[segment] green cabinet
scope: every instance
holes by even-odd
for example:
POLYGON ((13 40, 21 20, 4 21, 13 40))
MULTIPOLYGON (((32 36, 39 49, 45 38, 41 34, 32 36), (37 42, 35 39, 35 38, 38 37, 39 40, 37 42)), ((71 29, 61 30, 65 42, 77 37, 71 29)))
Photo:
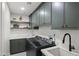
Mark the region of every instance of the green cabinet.
POLYGON ((52 3, 48 2, 43 4, 42 5, 39 9, 40 9, 40 23, 41 27, 43 25, 49 25, 51 21, 51 4, 52 3))
POLYGON ((66 1, 65 6, 65 22, 66 28, 75 28, 73 29, 79 28, 79 3, 77 2, 69 2, 67 3, 66 1))
POLYGON ((39 26, 39 10, 38 10, 34 13, 33 14, 31 20, 32 21, 31 24, 32 22, 32 27, 37 26, 39 26))
POLYGON ((39 14, 40 12, 39 18, 40 16, 40 25, 41 27, 44 23, 45 17, 45 10, 44 12, 45 7, 44 4, 38 9, 40 10, 39 14))
POLYGON ((79 27, 79 2, 62 2, 56 3, 58 2, 51 2, 53 3, 49 2, 48 2, 41 4, 41 6, 31 15, 32 17, 31 18, 32 22, 32 26, 41 26, 46 25, 47 27, 47 23, 48 25, 49 23, 52 28, 53 29, 78 29, 79 27))
POLYGON ((56 4, 54 3, 52 3, 52 29, 78 29, 79 27, 79 3, 77 2, 64 2, 66 3, 60 2, 62 3, 58 3, 58 6, 56 2, 56 4))
POLYGON ((32 19, 32 27, 37 26, 41 26, 45 25, 50 24, 51 20, 51 4, 49 3, 44 3, 30 16, 32 16, 31 21, 32 19))
POLYGON ((36 26, 39 26, 40 20, 39 14, 39 10, 37 10, 36 13, 36 26))
POLYGON ((51 23, 51 3, 45 3, 45 22, 44 20, 45 24, 50 25, 51 23))
POLYGON ((58 4, 60 5, 58 6, 56 6, 56 3, 52 3, 52 29, 59 29, 63 28, 64 22, 64 3, 62 2, 58 4))
POLYGON ((36 25, 36 14, 35 12, 32 16, 32 27, 36 25))

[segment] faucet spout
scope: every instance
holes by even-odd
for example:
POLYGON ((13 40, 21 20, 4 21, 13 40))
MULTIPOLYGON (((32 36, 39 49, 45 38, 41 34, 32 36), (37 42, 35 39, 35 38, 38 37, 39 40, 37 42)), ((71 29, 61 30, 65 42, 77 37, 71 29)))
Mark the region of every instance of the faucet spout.
POLYGON ((66 42, 65 41, 65 38, 68 34, 69 38, 69 51, 72 51, 71 40, 71 35, 68 33, 66 33, 63 38, 62 43, 66 42))

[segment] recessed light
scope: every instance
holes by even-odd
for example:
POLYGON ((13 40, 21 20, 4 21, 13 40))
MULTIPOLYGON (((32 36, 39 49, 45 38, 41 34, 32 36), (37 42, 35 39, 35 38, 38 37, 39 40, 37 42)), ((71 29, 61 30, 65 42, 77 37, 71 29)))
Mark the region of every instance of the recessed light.
POLYGON ((23 7, 21 7, 22 12, 24 10, 26 9, 23 7))

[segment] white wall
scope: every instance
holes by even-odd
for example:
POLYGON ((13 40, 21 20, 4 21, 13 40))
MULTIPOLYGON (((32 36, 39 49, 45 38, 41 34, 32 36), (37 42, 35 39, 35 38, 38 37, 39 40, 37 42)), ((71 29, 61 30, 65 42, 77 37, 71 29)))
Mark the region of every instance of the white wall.
POLYGON ((2 45, 2 42, 1 37, 2 39, 1 31, 2 33, 1 28, 2 26, 1 21, 2 23, 1 18, 2 18, 1 11, 2 7, 1 9, 1 1, 0 4, 0 54, 1 56, 2 47, 1 49, 2 45))
MULTIPOLYGON (((31 34, 30 30, 26 29, 15 29, 11 30, 10 27, 10 19, 11 21, 10 12, 8 6, 6 2, 3 2, 2 5, 2 55, 10 55, 10 51, 9 42, 10 39, 20 38, 24 38, 32 36, 31 35, 31 34)), ((23 17, 27 20, 28 20, 30 19, 26 16, 23 17)), ((15 16, 17 17, 17 15, 11 15, 12 17, 15 16)), ((0 24, 1 24, 1 23, 0 22, 0 24)))
POLYGON ((30 30, 26 29, 12 29, 10 32, 10 39, 23 38, 27 38, 31 37, 31 33, 30 30))
POLYGON ((2 55, 9 55, 9 42, 10 30, 10 12, 6 2, 3 2, 2 5, 2 55))
MULTIPOLYGON (((25 38, 30 37, 31 33, 30 30, 26 29, 10 29, 10 39, 21 38, 25 38)), ((16 17, 19 18, 17 17, 22 16, 24 21, 30 22, 29 21, 29 17, 24 15, 21 15, 11 14, 11 21, 13 17, 16 17)), ((28 24, 23 24, 26 25, 28 24)))

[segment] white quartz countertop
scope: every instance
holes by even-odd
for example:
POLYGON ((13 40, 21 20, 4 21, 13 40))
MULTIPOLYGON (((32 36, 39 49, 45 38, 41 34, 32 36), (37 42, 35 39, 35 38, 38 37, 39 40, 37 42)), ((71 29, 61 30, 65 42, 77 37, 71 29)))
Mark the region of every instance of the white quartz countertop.
POLYGON ((79 56, 79 53, 71 52, 64 48, 65 47, 59 46, 53 46, 55 47, 44 48, 46 49, 41 49, 42 53, 47 56, 55 56, 49 52, 47 51, 53 49, 60 47, 58 48, 61 48, 67 52, 74 54, 76 54, 73 56, 79 56))

